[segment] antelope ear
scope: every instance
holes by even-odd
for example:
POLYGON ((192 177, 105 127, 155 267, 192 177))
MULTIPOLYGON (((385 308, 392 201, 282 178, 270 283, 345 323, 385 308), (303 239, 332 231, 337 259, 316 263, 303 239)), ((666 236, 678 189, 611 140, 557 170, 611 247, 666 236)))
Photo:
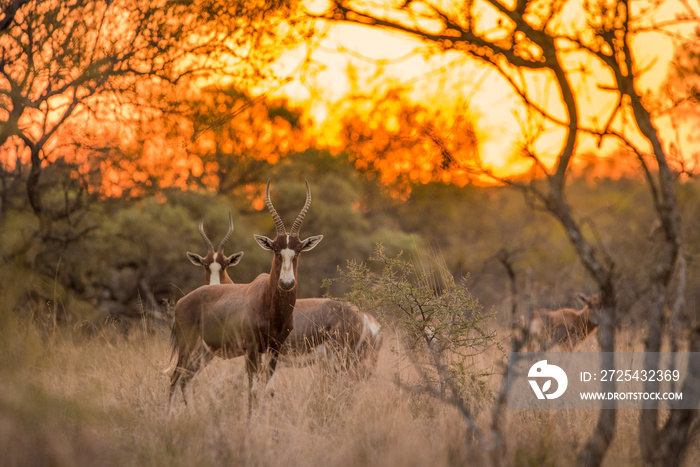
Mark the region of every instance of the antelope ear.
POLYGON ((229 267, 237 265, 240 261, 244 254, 244 253, 245 252, 242 251, 235 253, 225 258, 225 267, 229 267))
POLYGON ((257 242, 263 249, 268 250, 273 250, 273 240, 265 236, 254 234, 254 237, 257 242))
POLYGON ((316 235, 318 236, 313 236, 306 239, 302 241, 302 247, 301 251, 307 251, 311 250, 316 247, 319 242, 323 239, 323 235, 316 235))
POLYGON ((186 252, 186 254, 188 258, 194 265, 199 266, 204 266, 204 258, 201 256, 195 253, 190 252, 186 252))

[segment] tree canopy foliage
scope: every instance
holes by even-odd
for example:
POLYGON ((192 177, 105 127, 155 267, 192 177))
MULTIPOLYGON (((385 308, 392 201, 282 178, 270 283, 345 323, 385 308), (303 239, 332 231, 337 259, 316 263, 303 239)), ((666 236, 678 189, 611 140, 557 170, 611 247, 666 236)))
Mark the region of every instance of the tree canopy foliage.
MULTIPOLYGON (((2 173, 5 186, 29 167, 25 181, 31 209, 42 221, 42 228, 48 232, 52 212, 47 212, 39 185, 43 169, 59 158, 100 170, 106 153, 112 159, 118 155, 107 150, 123 135, 118 131, 96 130, 95 122, 105 126, 123 124, 124 119, 143 122, 144 117, 158 115, 170 110, 166 96, 173 86, 216 76, 239 82, 264 78, 266 66, 289 46, 297 43, 305 32, 289 3, 239 2, 233 5, 215 0, 107 0, 103 1, 71 0, 67 1, 7 0, 2 3, 2 27, 0 35, 0 145, 3 149, 2 173), (110 141, 94 139, 96 133, 110 141), (79 136, 90 134, 89 142, 79 136)), ((7 208, 3 201, 0 212, 7 208)))

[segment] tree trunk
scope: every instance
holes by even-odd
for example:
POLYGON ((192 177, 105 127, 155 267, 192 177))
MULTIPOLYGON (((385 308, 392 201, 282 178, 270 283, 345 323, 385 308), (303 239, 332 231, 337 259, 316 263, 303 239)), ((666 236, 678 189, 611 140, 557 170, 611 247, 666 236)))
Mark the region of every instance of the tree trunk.
POLYGON ((34 214, 39 221, 39 231, 42 238, 46 238, 50 230, 50 221, 44 209, 41 191, 39 183, 42 170, 42 162, 40 156, 40 148, 36 145, 31 145, 31 164, 29 173, 26 184, 28 197, 30 206, 34 214))

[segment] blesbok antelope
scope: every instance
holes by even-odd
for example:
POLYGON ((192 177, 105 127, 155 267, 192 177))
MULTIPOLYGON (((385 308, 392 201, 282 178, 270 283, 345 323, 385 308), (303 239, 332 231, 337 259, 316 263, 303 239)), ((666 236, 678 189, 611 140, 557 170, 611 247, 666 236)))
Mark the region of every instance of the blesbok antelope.
POLYGON ((294 311, 294 328, 283 345, 281 351, 283 362, 293 365, 302 366, 312 363, 320 358, 343 369, 365 376, 371 373, 375 368, 382 341, 379 324, 373 316, 360 312, 356 306, 348 302, 322 298, 297 299, 294 311))
POLYGON ((248 380, 248 413, 251 413, 253 392, 257 387, 257 377, 261 353, 268 352, 270 356, 266 378, 268 389, 272 394, 275 369, 281 346, 293 328, 292 316, 297 294, 297 266, 301 252, 313 249, 323 239, 322 235, 313 236, 303 240, 299 238, 300 229, 311 202, 310 187, 306 182, 306 201, 288 234, 270 199, 268 181, 265 198, 265 202, 275 223, 276 235, 275 240, 259 235, 254 236, 260 247, 274 253, 270 273, 260 275, 249 284, 231 284, 203 285, 179 300, 174 310, 174 320, 171 338, 172 358, 177 354, 177 362, 171 377, 170 394, 171 411, 175 392, 179 386, 186 404, 185 386, 215 356, 227 359, 245 355, 246 369, 248 380))
POLYGON ((195 253, 187 252, 186 255, 194 265, 203 267, 206 272, 206 284, 212 285, 229 283, 233 283, 226 270, 229 267, 237 265, 240 261, 244 253, 240 251, 227 257, 224 253, 223 249, 230 238, 234 229, 231 215, 229 212, 229 229, 227 233, 219 244, 216 250, 206 234, 203 226, 204 216, 202 216, 199 226, 199 232, 204 242, 208 246, 208 251, 205 256, 201 256, 195 253))
POLYGON ((602 309, 601 301, 598 295, 586 296, 579 293, 578 298, 583 302, 584 306, 580 311, 569 308, 565 308, 557 310, 536 310, 528 326, 532 344, 539 344, 539 350, 545 350, 557 344, 561 345, 566 350, 572 350, 578 343, 582 341, 597 328, 599 316, 602 309))
MULTIPOLYGON (((280 350, 281 360, 290 365, 303 366, 314 362, 323 357, 348 369, 364 370, 363 375, 369 375, 376 367, 378 352, 382 343, 379 324, 373 316, 359 311, 357 307, 348 302, 326 299, 297 299, 293 315, 293 328, 280 350), (360 369, 360 363, 366 364, 360 369)), ((210 285, 233 283, 225 271, 226 266, 235 266, 243 255, 243 251, 226 258, 223 249, 233 230, 233 223, 229 213, 229 230, 216 251, 203 229, 203 217, 198 229, 209 251, 205 257, 189 252, 187 256, 193 264, 204 267, 206 272, 205 281, 210 285)))

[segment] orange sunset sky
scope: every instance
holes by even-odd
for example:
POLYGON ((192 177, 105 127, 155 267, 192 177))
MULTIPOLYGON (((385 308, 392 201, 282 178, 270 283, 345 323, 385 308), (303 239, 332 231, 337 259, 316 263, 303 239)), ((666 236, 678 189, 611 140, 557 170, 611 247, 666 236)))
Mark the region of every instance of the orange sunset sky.
MULTIPOLYGON (((413 99, 431 106, 450 104, 460 97, 468 102, 468 113, 475 118, 481 157, 488 164, 507 173, 522 171, 527 165, 512 156, 522 142, 523 126, 527 121, 522 104, 506 82, 495 70, 455 52, 426 58, 422 52, 424 45, 408 35, 355 25, 338 24, 327 27, 327 36, 316 43, 317 48, 300 50, 285 57, 278 65, 278 74, 291 76, 293 80, 276 92, 307 108, 318 124, 332 125, 334 107, 350 87, 346 69, 350 64, 366 79, 375 76, 379 64, 383 78, 413 88, 413 99), (312 72, 300 77, 299 68, 304 61, 305 54, 309 54, 312 72)), ((635 36, 633 46, 637 67, 644 71, 639 80, 639 93, 658 92, 664 81, 674 52, 674 41, 668 36, 653 31, 635 36)), ((596 118, 605 119, 615 104, 616 94, 599 90, 599 85, 612 85, 612 79, 593 67, 591 75, 575 84, 583 99, 579 102, 582 120, 587 123, 596 118)), ((532 86, 533 93, 550 111, 558 105, 559 98, 555 87, 547 85, 543 77, 532 86)), ((538 151, 551 161, 560 148, 562 139, 552 127, 547 135, 541 138, 536 145, 538 151)), ((585 159, 591 152, 603 157, 615 150, 614 144, 605 144, 599 149, 591 139, 583 137, 578 147, 579 159, 585 159)), ((671 20, 681 11, 680 3, 667 2, 656 16, 655 21, 671 20)), ((658 118, 655 122, 667 144, 674 135, 668 118, 658 118)), ((687 37, 692 34, 692 26, 678 27, 674 30, 687 37)), ((635 143, 641 141, 628 126, 627 131, 635 143)), ((332 144, 332 133, 325 132, 322 137, 330 140, 320 142, 332 144)), ((689 154, 695 152, 687 140, 683 149, 689 154)), ((585 60, 587 66, 595 65, 592 60, 585 60)))
MULTIPOLYGON (((328 24, 318 19, 315 30, 326 33, 291 51, 285 51, 273 67, 284 84, 266 82, 251 90, 253 96, 285 97, 314 121, 313 135, 302 137, 317 147, 341 150, 339 108, 350 105, 342 99, 353 89, 364 93, 383 92, 389 85, 401 85, 409 90, 406 96, 415 102, 444 113, 458 112, 475 127, 479 155, 484 164, 502 176, 517 175, 531 168, 531 160, 520 156, 525 134, 537 124, 543 124, 543 134, 530 144, 543 162, 552 165, 561 147, 565 133, 560 127, 532 119, 505 79, 495 70, 459 52, 431 53, 425 44, 405 34, 349 24, 328 24)), ((570 78, 577 94, 580 123, 590 127, 598 127, 608 119, 617 101, 618 93, 605 89, 613 84, 612 78, 589 57, 563 53, 567 70, 575 70, 582 65, 588 67, 588 73, 570 71, 570 78)), ((657 93, 663 85, 676 44, 669 36, 654 31, 635 35, 632 45, 637 67, 640 71, 637 93, 657 93)), ((151 166, 150 171, 159 174, 164 184, 179 184, 177 172, 202 171, 204 162, 193 157, 194 143, 183 141, 163 146, 163 140, 156 140, 136 155, 142 166, 151 166), (161 168, 167 158, 169 166, 161 168)), ((591 137, 581 134, 577 150, 578 168, 596 162, 595 175, 616 175, 636 172, 637 162, 630 158, 612 158, 617 147, 610 138, 599 148, 591 137)), ((562 120, 566 119, 557 89, 545 73, 530 73, 525 78, 532 99, 562 120)), ((284 151, 279 144, 292 145, 300 139, 299 134, 277 138, 264 128, 247 127, 247 138, 271 140, 267 146, 254 148, 254 157, 267 158, 273 163, 284 151)), ((149 170, 139 171, 122 168, 107 170, 106 179, 119 189, 139 177, 147 179, 149 170)), ((613 125, 644 151, 647 147, 630 122, 622 121, 619 114, 613 125)), ((676 134, 667 115, 654 120, 667 147, 674 142, 676 134)), ((652 21, 672 20, 681 10, 682 3, 668 0, 652 21)), ((681 123, 681 153, 690 158, 697 153, 689 136, 690 124, 681 123)), ((563 21, 576 27, 582 2, 570 1, 563 12, 563 21)), ((147 131, 167 133, 169 122, 157 119, 145 125, 147 131)), ((421 150, 418 146, 401 152, 402 159, 419 159, 421 150)), ((681 36, 690 37, 693 32, 693 23, 673 29, 681 36)), ((417 162, 410 171, 423 171, 415 179, 427 181, 426 170, 417 162)), ((312 12, 322 12, 326 5, 321 0, 308 4, 312 12)), ((223 86, 235 83, 232 77, 218 77, 213 80, 223 86)), ((2 157, 25 157, 4 146, 2 157)), ((123 128, 117 137, 128 144, 131 136, 123 128)), ((195 94, 208 81, 191 87, 188 92, 195 94)), ((456 179, 460 176, 454 171, 440 176, 456 179)), ((461 132, 461 128, 439 128, 444 131, 461 132)), ((449 125, 449 119, 443 119, 436 124, 449 125)), ((196 144, 207 142, 205 134, 196 144)))

